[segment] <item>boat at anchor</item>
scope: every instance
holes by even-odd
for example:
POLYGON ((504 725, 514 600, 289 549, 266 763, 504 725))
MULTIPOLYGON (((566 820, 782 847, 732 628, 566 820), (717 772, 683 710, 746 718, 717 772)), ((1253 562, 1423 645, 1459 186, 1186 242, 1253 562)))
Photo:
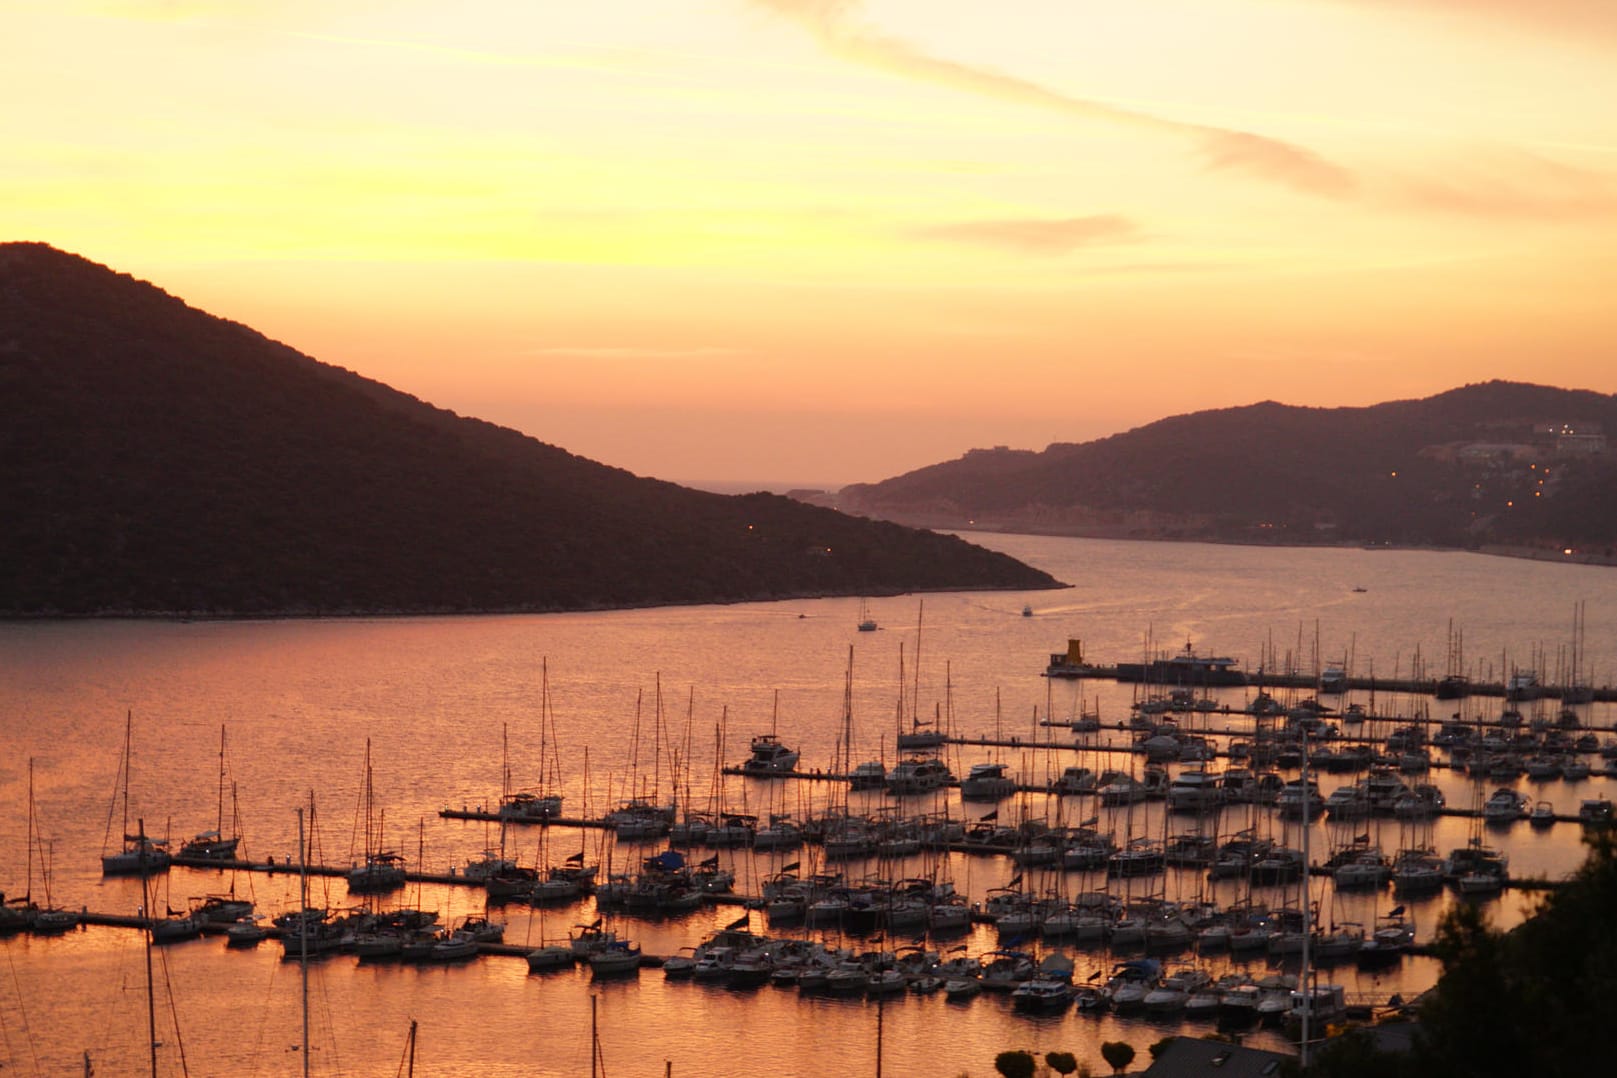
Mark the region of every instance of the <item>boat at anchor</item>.
POLYGON ((793 772, 800 757, 799 752, 784 745, 774 733, 755 735, 750 742, 751 757, 742 765, 743 772, 750 775, 766 775, 789 774, 793 772))

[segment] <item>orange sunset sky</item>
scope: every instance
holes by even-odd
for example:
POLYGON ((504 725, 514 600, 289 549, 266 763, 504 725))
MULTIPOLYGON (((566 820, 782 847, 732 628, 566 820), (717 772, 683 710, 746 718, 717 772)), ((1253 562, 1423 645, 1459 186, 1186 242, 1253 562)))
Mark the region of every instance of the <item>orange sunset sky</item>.
POLYGON ((595 459, 666 479, 829 483, 879 479, 980 446, 1082 441, 1181 412, 1274 399, 1301 405, 1363 405, 1497 377, 1617 392, 1617 4, 1609 0, 480 0, 12 1, 0 8, 0 213, 6 238, 41 240, 153 282, 200 307, 445 407, 505 424, 595 459))

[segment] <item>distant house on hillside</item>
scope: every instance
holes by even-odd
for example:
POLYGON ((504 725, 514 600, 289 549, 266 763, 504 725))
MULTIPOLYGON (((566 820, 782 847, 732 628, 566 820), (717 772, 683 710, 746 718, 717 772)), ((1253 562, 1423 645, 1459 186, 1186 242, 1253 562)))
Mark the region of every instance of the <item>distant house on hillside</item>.
POLYGON ((1543 452, 1535 446, 1517 443, 1478 443, 1466 444, 1458 448, 1456 456, 1461 463, 1472 464, 1496 462, 1535 461, 1541 459, 1543 452))
POLYGON ((1454 442, 1425 446, 1417 452, 1421 458, 1445 464, 1474 468, 1490 466, 1506 467, 1520 463, 1531 463, 1546 459, 1552 450, 1547 444, 1535 444, 1504 442, 1454 442))
POLYGON ((1607 451, 1607 441, 1600 424, 1586 422, 1576 423, 1561 422, 1535 425, 1534 434, 1536 439, 1560 457, 1585 457, 1598 455, 1607 451))
POLYGON ((1563 457, 1572 456, 1582 457, 1599 455, 1605 452, 1608 446, 1604 434, 1579 431, 1560 434, 1556 440, 1556 454, 1563 457))

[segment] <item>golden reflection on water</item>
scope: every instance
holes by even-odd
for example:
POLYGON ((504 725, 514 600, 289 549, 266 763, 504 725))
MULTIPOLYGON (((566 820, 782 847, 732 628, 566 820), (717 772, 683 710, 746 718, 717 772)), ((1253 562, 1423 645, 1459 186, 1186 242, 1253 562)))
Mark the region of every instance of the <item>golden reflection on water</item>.
MULTIPOLYGON (((131 815, 176 843, 217 823, 219 728, 226 727, 229 770, 249 857, 284 859, 296 851, 297 809, 313 799, 316 860, 347 865, 357 856, 365 740, 370 739, 375 800, 389 845, 440 872, 502 842, 497 827, 438 818, 439 808, 494 804, 502 789, 502 745, 514 788, 539 784, 541 671, 547 669, 558 742, 550 742, 572 814, 598 815, 631 791, 751 812, 817 813, 846 792, 828 783, 715 779, 714 762, 739 762, 751 735, 776 727, 809 769, 838 767, 848 646, 854 645, 853 761, 892 757, 901 683, 927 716, 948 705, 956 733, 1049 738, 1036 719, 1097 704, 1109 724, 1128 715, 1131 686, 1046 682, 1043 662, 1073 635, 1103 661, 1195 644, 1256 666, 1266 652, 1312 662, 1316 629, 1324 657, 1353 653, 1356 672, 1441 671, 1450 619, 1463 627, 1467 660, 1480 672, 1562 654, 1576 600, 1591 599, 1585 647, 1596 683, 1611 682, 1613 587, 1610 571, 1429 552, 1280 550, 987 537, 1078 586, 1062 593, 927 595, 916 665, 916 598, 875 599, 879 633, 857 633, 857 599, 533 617, 207 623, 48 623, 0 625, 0 886, 13 896, 26 887, 28 761, 33 758, 36 814, 55 902, 130 915, 144 903, 138 880, 101 878, 97 856, 122 823, 114 792, 126 712, 134 715, 131 815)), ((421 1022, 418 1055, 426 1074, 580 1074, 588 1071, 590 997, 596 997, 608 1074, 677 1074, 874 1072, 875 1003, 667 983, 653 970, 625 982, 594 985, 585 972, 530 976, 520 958, 490 958, 446 968, 361 964, 339 955, 310 970, 316 1073, 395 1074, 411 1017, 421 1022)), ((104 1075, 145 1067, 145 950, 132 930, 95 928, 49 940, 20 936, 1 943, 0 1006, 8 1016, 1 1060, 22 1073, 65 1073, 87 1049, 104 1075)), ((300 1069, 301 981, 273 944, 233 954, 214 938, 161 949, 157 966, 165 1073, 176 1073, 182 1043, 193 1074, 294 1074, 300 1069)), ((1139 1021, 1011 1015, 1007 1000, 900 997, 883 1006, 884 1066, 893 1074, 991 1074, 993 1054, 1008 1047, 1074 1051, 1097 1068, 1100 1039, 1127 1039, 1141 1050, 1173 1028, 1139 1021)), ((297 904, 295 876, 177 870, 154 882, 154 907, 233 888, 271 913, 297 904)), ((1579 859, 1576 827, 1534 833, 1524 824, 1485 837, 1509 852, 1516 875, 1561 874, 1579 859)), ((509 829, 505 846, 527 862, 583 847, 621 869, 657 847, 615 849, 598 831, 509 829)), ((736 912, 724 907, 670 920, 617 922, 651 954, 693 945, 736 912)), ((596 915, 587 903, 541 912, 507 906, 508 940, 538 942, 596 915)), ((1433 963, 1420 959, 1376 980, 1350 967, 1333 972, 1353 993, 1407 995, 1432 982, 1433 963)), ((975 899, 1014 874, 1008 859, 955 856, 941 866, 975 899)), ((1040 783, 1080 756, 1025 747, 997 751, 1018 778, 1040 783)), ((1517 787, 1570 813, 1581 798, 1617 792, 1600 778, 1517 787)), ((479 894, 460 887, 424 887, 419 900, 449 918, 481 910, 479 894)), ((1393 900, 1372 894, 1326 901, 1327 917, 1371 923, 1393 900)), ((1104 812, 1107 826, 1161 833, 1160 809, 1104 812)), ((741 889, 753 892, 770 863, 725 850, 741 889)), ((1428 836, 1441 850, 1466 843, 1471 824, 1444 818, 1428 836)), ((1533 898, 1517 891, 1489 904, 1499 923, 1514 923, 1533 898)), ((1049 800, 1033 794, 1002 803, 1002 813, 1044 817, 1049 800)), ((1197 894, 1202 874, 1173 870, 1163 881, 1170 894, 1197 894)), ((1411 903, 1424 938, 1450 898, 1411 903)), ((1441 773, 1451 806, 1470 804, 1473 782, 1441 773)), ((1380 694, 1374 710, 1410 714, 1430 702, 1380 694)), ((315 902, 348 903, 341 880, 313 883, 315 902)), ((956 775, 995 750, 963 747, 950 756, 956 775)), ((885 874, 920 875, 940 866, 913 857, 885 874)), ((1342 833, 1324 820, 1310 831, 1318 850, 1342 833)), ((982 927, 965 938, 973 953, 996 946, 982 927)), ((1609 705, 1584 708, 1587 723, 1612 724, 1609 705)), ((43 898, 45 864, 34 858, 31 891, 43 898)), ((1080 977, 1108 960, 1078 952, 1080 977)), ((1379 826, 1389 848, 1406 839, 1391 822, 1379 826)), ((1068 801, 1066 822, 1095 809, 1068 801)), ((1352 776, 1320 776, 1325 792, 1352 776)))

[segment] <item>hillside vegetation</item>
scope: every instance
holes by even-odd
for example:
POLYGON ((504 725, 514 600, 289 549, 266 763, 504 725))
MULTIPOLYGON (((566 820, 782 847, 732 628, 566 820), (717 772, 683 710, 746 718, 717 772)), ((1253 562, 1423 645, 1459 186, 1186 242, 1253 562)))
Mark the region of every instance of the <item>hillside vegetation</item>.
POLYGON ((41 244, 0 244, 0 614, 241 614, 556 610, 919 590, 1058 587, 1048 575, 953 537, 852 517, 773 495, 720 496, 630 475, 492 424, 455 415, 197 310, 148 284, 41 244))
POLYGON ((1082 444, 1054 444, 1042 451, 982 450, 875 484, 847 487, 834 500, 841 509, 931 526, 1160 538, 1201 538, 1264 542, 1358 541, 1476 546, 1498 544, 1608 548, 1617 542, 1617 459, 1605 445, 1605 435, 1617 435, 1617 396, 1493 381, 1427 398, 1358 408, 1301 408, 1270 402, 1169 418, 1129 432, 1082 444))

